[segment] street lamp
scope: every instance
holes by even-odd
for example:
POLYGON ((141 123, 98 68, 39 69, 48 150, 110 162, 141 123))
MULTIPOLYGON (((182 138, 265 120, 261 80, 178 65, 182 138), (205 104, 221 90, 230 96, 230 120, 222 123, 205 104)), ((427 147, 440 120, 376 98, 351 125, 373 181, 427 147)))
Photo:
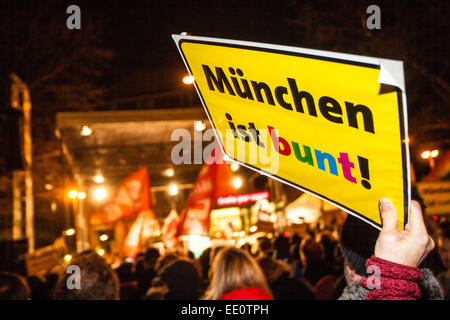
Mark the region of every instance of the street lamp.
POLYGON ((169 195, 174 196, 178 194, 178 186, 175 184, 173 184, 169 186, 169 195))
POLYGON ((72 228, 65 230, 64 233, 66 236, 71 236, 75 234, 75 229, 73 228, 72 228))
POLYGON ((170 168, 166 169, 163 173, 165 176, 170 177, 174 176, 175 172, 173 168, 170 168))
POLYGON ((242 183, 243 183, 241 178, 239 177, 235 177, 237 178, 234 178, 232 182, 233 182, 233 185, 235 189, 239 189, 242 185, 242 183))
POLYGON ((70 199, 74 199, 78 197, 78 191, 76 190, 70 190, 68 194, 68 195, 70 199))
POLYGON ((183 81, 184 84, 190 84, 194 83, 195 79, 194 76, 188 75, 189 76, 185 76, 182 81, 183 81))
POLYGON ((421 158, 426 160, 427 159, 428 159, 431 169, 433 169, 435 165, 435 159, 439 154, 439 150, 436 149, 431 151, 429 150, 427 150, 421 153, 421 158))
POLYGON ((83 125, 80 134, 83 136, 88 136, 92 134, 92 130, 89 126, 85 125, 83 125))
POLYGON ((202 121, 195 121, 195 125, 194 123, 195 129, 196 131, 201 132, 205 130, 206 128, 206 123, 202 121))
POLYGON ((107 195, 107 192, 105 188, 103 187, 98 187, 94 189, 93 188, 92 194, 94 199, 98 201, 101 201, 105 199, 107 195))
POLYGON ((93 181, 96 183, 100 184, 104 182, 104 177, 101 173, 97 173, 93 178, 93 181))
POLYGON ((240 167, 238 163, 237 162, 233 162, 231 165, 231 170, 234 172, 236 172, 239 168, 240 167))

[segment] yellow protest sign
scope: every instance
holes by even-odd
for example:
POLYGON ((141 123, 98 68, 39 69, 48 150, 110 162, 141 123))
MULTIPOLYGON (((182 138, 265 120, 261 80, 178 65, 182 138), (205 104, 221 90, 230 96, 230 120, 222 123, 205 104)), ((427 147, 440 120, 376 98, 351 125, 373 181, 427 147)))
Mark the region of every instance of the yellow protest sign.
POLYGON ((229 157, 252 169, 319 197, 379 228, 381 223, 377 201, 382 197, 391 198, 399 214, 399 229, 403 229, 408 217, 410 197, 409 152, 405 138, 407 134, 406 100, 402 62, 376 58, 266 44, 191 36, 173 35, 190 75, 195 77, 195 86, 222 148, 229 157))

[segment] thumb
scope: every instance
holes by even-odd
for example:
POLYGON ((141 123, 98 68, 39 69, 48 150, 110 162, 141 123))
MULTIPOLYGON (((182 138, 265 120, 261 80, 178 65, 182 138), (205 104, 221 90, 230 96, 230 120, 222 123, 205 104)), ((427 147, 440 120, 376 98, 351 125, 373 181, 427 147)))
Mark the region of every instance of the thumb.
POLYGON ((386 198, 381 198, 379 202, 379 209, 381 214, 382 224, 382 231, 393 232, 393 231, 397 231, 398 219, 397 212, 391 200, 390 200, 386 198))
POLYGON ((409 217, 408 226, 410 230, 418 234, 427 234, 426 226, 425 225, 421 208, 419 203, 418 202, 413 200, 411 203, 411 209, 409 217))

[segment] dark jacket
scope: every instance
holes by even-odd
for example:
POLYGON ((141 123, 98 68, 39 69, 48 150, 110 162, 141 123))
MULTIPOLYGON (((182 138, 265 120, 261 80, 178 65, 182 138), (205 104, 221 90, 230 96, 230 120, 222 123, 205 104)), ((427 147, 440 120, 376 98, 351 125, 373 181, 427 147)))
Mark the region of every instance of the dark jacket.
POLYGON ((314 300, 314 294, 312 288, 307 284, 304 281, 289 277, 289 273, 283 273, 278 279, 273 282, 269 284, 275 300, 314 300))

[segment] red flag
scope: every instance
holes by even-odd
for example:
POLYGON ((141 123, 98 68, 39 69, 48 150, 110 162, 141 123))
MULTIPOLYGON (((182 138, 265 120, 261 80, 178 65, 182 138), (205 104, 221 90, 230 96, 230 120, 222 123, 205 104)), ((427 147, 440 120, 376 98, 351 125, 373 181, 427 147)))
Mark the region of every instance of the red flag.
POLYGON ((180 221, 179 216, 175 209, 172 209, 171 211, 165 220, 164 225, 162 229, 162 232, 163 240, 167 247, 174 247, 176 243, 176 237, 178 226, 180 221))
POLYGON ((215 199, 219 196, 233 194, 233 190, 231 180, 231 172, 229 164, 223 161, 223 154, 217 146, 213 151, 210 157, 203 166, 185 205, 181 213, 180 223, 178 227, 177 236, 190 235, 209 236, 210 214, 214 204, 215 199))
POLYGON ((118 187, 111 201, 106 204, 99 210, 91 214, 90 221, 91 225, 111 224, 121 219, 128 219, 143 211, 152 207, 148 171, 146 167, 143 167, 132 174, 123 180, 118 187))
POLYGON ((125 255, 129 257, 135 258, 143 244, 152 237, 160 235, 160 226, 151 209, 146 209, 141 211, 131 226, 126 237, 122 246, 122 250, 125 255))

